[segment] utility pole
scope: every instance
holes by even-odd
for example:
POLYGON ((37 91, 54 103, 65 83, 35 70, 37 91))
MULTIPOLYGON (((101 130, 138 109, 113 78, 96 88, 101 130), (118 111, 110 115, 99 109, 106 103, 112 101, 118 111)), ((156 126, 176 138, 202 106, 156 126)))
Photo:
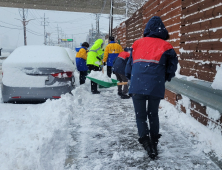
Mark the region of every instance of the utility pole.
MULTIPOLYGON (((100 36, 100 30, 99 30, 99 17, 100 17, 98 13, 98 36, 100 36)), ((100 38, 98 37, 98 38, 100 38)))
POLYGON ((93 34, 94 30, 93 27, 93 23, 92 26, 92 35, 91 33, 92 41, 92 45, 94 43, 94 39, 93 34))
POLYGON ((72 39, 73 39, 72 44, 72 48, 74 51, 73 44, 74 40, 73 37, 73 33, 72 35, 72 39))
POLYGON ((58 46, 60 44, 59 31, 60 31, 57 23, 57 27, 55 28, 57 28, 58 38, 58 46))
POLYGON ((111 36, 112 36, 113 22, 113 0, 111 0, 111 36))
POLYGON ((96 39, 98 39, 100 34, 99 27, 99 14, 96 14, 96 33, 97 31, 96 35, 96 39))
POLYGON ((23 9, 23 23, 24 37, 24 45, 27 45, 27 41, 26 30, 26 22, 25 18, 24 7, 23 9))
POLYGON ((45 26, 48 26, 46 24, 49 22, 45 22, 47 21, 45 20, 49 18, 45 18, 45 12, 44 15, 43 22, 45 23, 41 24, 44 26, 44 43, 46 46, 46 33, 45 26))
POLYGON ((109 36, 112 36, 113 20, 113 0, 111 0, 111 4, 110 13, 109 26, 109 36))
POLYGON ((126 0, 126 19, 128 16, 128 0, 126 0))
POLYGON ((25 10, 23 7, 22 11, 22 15, 19 10, 20 15, 22 18, 22 20, 18 19, 16 19, 21 21, 23 25, 24 39, 24 44, 26 47, 27 43, 26 28, 26 24, 27 25, 29 21, 34 20, 32 19, 31 19, 27 21, 26 22, 27 13, 28 15, 28 11, 27 9, 26 16, 25 15, 25 10))

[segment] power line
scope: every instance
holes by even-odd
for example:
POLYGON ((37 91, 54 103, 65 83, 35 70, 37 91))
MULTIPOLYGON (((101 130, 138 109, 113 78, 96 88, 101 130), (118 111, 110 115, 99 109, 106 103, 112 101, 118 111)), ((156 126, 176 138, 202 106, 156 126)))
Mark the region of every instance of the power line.
POLYGON ((0 27, 11 29, 23 30, 22 29, 21 27, 21 29, 17 28, 13 28, 5 26, 0 25, 0 27))
MULTIPOLYGON (((41 34, 30 29, 26 29, 27 31, 28 32, 34 35, 41 36, 44 34, 41 34)), ((0 27, 11 29, 23 30, 21 29, 23 28, 14 28, 0 25, 0 27)))
POLYGON ((0 21, 1 22, 5 24, 12 25, 10 26, 15 26, 21 28, 21 26, 16 25, 7 23, 3 21, 0 21))

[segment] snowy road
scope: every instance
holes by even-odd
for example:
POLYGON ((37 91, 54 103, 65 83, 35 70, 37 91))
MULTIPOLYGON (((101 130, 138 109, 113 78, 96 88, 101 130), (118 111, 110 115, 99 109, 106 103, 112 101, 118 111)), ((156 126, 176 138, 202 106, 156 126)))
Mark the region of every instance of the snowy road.
POLYGON ((101 95, 92 95, 89 91, 90 82, 88 80, 85 85, 79 86, 73 91, 73 96, 69 94, 65 95, 60 99, 51 101, 49 100, 45 103, 36 105, 0 104, 0 159, 1 161, 0 168, 5 170, 12 169, 60 170, 64 169, 71 170, 84 170, 88 169, 101 170, 125 169, 130 170, 138 169, 169 170, 177 169, 184 170, 190 169, 207 170, 218 170, 222 168, 218 166, 206 155, 214 151, 220 160, 222 158, 222 137, 217 131, 213 132, 206 127, 198 123, 191 117, 183 113, 178 112, 175 107, 163 100, 160 107, 160 133, 164 136, 160 139, 159 152, 159 156, 157 160, 151 161, 146 153, 138 142, 137 130, 135 122, 133 105, 131 99, 122 100, 118 97, 116 88, 102 89, 101 95))

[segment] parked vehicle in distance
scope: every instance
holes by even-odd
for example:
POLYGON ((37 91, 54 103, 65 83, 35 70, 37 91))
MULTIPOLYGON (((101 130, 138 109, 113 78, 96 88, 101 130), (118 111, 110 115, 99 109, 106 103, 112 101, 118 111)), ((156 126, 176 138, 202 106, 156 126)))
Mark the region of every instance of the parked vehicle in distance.
POLYGON ((23 46, 14 50, 7 58, 3 63, 2 68, 3 73, 1 89, 3 102, 42 102, 48 99, 58 99, 62 94, 69 93, 73 90, 75 86, 74 84, 75 80, 74 75, 75 66, 69 57, 68 54, 64 48, 55 46, 23 46))

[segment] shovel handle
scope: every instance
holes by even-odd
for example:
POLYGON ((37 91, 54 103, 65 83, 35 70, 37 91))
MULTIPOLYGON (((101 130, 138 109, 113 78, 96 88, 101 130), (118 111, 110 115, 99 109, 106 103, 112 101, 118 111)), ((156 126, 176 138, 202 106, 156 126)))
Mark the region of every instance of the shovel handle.
POLYGON ((120 82, 122 83, 117 83, 117 85, 127 85, 129 83, 127 82, 120 82))

